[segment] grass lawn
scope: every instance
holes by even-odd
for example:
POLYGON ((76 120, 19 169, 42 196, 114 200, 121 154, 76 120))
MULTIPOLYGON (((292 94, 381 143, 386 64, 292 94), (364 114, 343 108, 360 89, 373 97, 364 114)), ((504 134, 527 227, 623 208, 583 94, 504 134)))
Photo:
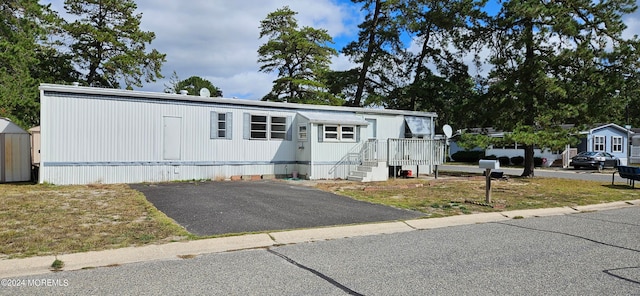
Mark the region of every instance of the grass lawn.
MULTIPOLYGON (((126 185, 103 185, 65 186, 22 184, 0 184, 0 259, 90 251, 194 239, 198 239, 155 208, 142 194, 126 185)), ((640 199, 640 191, 621 184, 613 186, 607 183, 545 178, 511 178, 507 181, 492 181, 492 207, 477 204, 484 202, 485 187, 485 177, 467 174, 447 175, 441 174, 440 179, 401 179, 384 182, 360 183, 344 181, 319 181, 315 187, 360 200, 424 212, 429 218, 482 212, 594 204, 613 201, 640 199)))
POLYGON ((485 199, 485 177, 471 174, 464 174, 446 173, 451 175, 442 175, 438 180, 414 179, 399 179, 382 182, 360 183, 318 183, 318 188, 364 201, 424 212, 429 217, 437 217, 484 212, 489 212, 595 204, 616 201, 640 199, 640 190, 634 190, 624 184, 614 185, 600 182, 537 177, 533 178, 510 178, 506 180, 492 180, 491 206, 484 205, 485 199))
POLYGON ((124 185, 57 186, 50 185, 15 184, 0 184, 0 258, 28 257, 38 255, 50 255, 124 247, 189 239, 191 235, 183 228, 158 210, 140 193, 124 185))

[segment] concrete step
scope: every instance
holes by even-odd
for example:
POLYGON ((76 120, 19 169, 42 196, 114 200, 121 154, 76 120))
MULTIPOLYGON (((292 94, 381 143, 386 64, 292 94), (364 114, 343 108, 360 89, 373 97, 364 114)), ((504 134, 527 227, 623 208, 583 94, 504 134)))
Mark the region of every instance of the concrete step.
POLYGON ((372 167, 363 165, 359 165, 356 169, 358 171, 366 172, 370 172, 374 169, 372 167))
POLYGON ((368 173, 369 172, 361 171, 357 170, 359 171, 352 171, 350 175, 355 176, 362 177, 364 177, 362 178, 367 177, 368 173))
POLYGON ((349 175, 347 178, 347 180, 352 181, 358 182, 362 182, 364 181, 364 177, 357 176, 353 175, 349 175))

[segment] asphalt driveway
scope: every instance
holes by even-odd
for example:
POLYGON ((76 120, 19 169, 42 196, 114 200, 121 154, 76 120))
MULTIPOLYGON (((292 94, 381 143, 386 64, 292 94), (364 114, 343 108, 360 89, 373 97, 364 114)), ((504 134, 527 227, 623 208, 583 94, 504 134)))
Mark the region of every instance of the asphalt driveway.
POLYGON ((192 233, 201 236, 233 233, 267 231, 385 221, 401 220, 422 217, 423 213, 363 202, 308 187, 277 181, 266 181, 238 181, 173 183, 151 184, 134 184, 130 186, 143 193, 154 206, 192 233))

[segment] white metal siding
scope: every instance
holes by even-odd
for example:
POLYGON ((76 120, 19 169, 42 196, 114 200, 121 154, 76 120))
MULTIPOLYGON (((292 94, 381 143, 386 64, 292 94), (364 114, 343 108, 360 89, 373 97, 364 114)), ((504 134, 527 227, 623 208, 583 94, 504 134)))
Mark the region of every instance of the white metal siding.
MULTIPOLYGON (((296 141, 278 140, 242 140, 242 115, 247 110, 226 108, 205 105, 173 104, 136 101, 108 100, 86 96, 81 98, 49 95, 43 98, 42 121, 42 161, 40 181, 58 184, 78 184, 95 182, 110 183, 121 183, 212 178, 228 178, 233 175, 285 174, 284 165, 289 164, 288 171, 292 170, 295 164, 296 141), (168 118, 181 118, 180 139, 180 158, 163 159, 163 119, 168 118), (210 139, 210 111, 223 112, 232 112, 232 139, 210 139)), ((259 111, 273 116, 293 116, 296 112, 268 111, 259 111)), ((178 131, 173 130, 174 137, 178 131)))
POLYGON ((404 115, 435 116, 431 113, 393 110, 367 110, 360 108, 320 106, 195 97, 130 91, 48 85, 41 85, 41 160, 40 181, 58 184, 114 183, 150 182, 195 179, 225 179, 235 175, 291 174, 295 170, 312 179, 333 178, 345 178, 354 166, 351 155, 360 153, 361 143, 373 133, 366 124, 358 127, 357 142, 318 142, 317 124, 308 124, 308 140, 301 144, 297 138, 298 112, 344 112, 363 119, 375 119, 377 139, 400 138, 404 137, 404 115), (285 117, 290 125, 285 140, 248 140, 243 138, 245 114, 285 117), (211 115, 225 112, 229 121, 225 129, 232 137, 213 137, 211 115), (165 129, 164 124, 167 117, 171 128, 165 129))

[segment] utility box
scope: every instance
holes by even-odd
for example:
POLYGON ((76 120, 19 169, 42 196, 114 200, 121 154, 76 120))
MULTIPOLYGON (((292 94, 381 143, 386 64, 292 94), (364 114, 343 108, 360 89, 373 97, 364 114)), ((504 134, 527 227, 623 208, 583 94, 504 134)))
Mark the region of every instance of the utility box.
POLYGON ((479 160, 479 167, 485 169, 498 169, 500 168, 500 164, 498 160, 481 160, 483 159, 479 160))

